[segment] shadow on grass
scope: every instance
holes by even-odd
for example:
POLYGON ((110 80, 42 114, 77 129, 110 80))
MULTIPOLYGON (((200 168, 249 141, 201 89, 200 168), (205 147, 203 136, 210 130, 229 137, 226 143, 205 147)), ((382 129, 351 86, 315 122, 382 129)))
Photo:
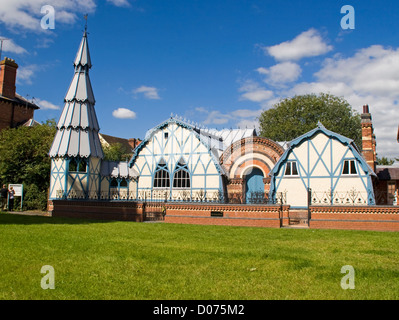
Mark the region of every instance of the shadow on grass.
POLYGON ((0 212, 0 225, 12 224, 15 225, 21 225, 44 224, 61 224, 80 225, 98 223, 114 222, 114 220, 79 219, 75 218, 69 218, 57 217, 34 215, 27 215, 19 213, 0 212))

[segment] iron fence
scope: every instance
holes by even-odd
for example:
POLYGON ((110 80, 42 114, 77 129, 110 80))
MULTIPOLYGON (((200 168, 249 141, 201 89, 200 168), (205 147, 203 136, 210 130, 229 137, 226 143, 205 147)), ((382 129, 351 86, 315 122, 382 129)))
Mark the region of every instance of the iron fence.
POLYGON ((286 192, 278 192, 275 199, 270 198, 268 193, 262 192, 253 192, 246 194, 239 192, 227 194, 219 191, 210 191, 198 190, 194 191, 186 190, 173 190, 172 194, 169 190, 154 190, 131 190, 115 190, 96 192, 87 192, 83 190, 72 190, 68 193, 66 193, 62 190, 58 190, 56 194, 56 199, 71 200, 98 200, 129 201, 152 202, 167 202, 200 203, 204 202, 209 203, 252 204, 286 204, 286 192))

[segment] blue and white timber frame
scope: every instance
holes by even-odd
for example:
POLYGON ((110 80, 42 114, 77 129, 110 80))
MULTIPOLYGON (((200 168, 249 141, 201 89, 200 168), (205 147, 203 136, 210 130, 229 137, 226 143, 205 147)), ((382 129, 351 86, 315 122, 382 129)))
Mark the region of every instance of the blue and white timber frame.
POLYGON ((290 142, 288 149, 283 154, 270 173, 271 178, 270 197, 275 200, 277 192, 286 192, 285 202, 293 208, 308 208, 309 204, 338 205, 354 204, 365 205, 375 205, 375 200, 372 182, 372 178, 375 174, 360 153, 352 140, 328 130, 319 122, 318 127, 299 137, 290 142), (311 197, 307 194, 310 189, 311 197))
POLYGON ((86 30, 85 29, 74 63, 74 75, 64 100, 65 102, 64 107, 57 125, 57 131, 49 153, 51 160, 50 190, 49 199, 99 199, 100 186, 101 163, 104 156, 98 134, 99 128, 96 113, 94 108, 95 100, 89 76, 89 71, 91 64, 86 30))
POLYGON ((196 201, 218 201, 223 199, 224 189, 222 176, 224 172, 219 163, 217 152, 212 146, 219 142, 205 136, 196 127, 178 119, 172 117, 147 132, 146 137, 136 149, 129 163, 130 168, 134 168, 138 175, 137 200, 196 201), (177 184, 175 179, 181 179, 177 184))

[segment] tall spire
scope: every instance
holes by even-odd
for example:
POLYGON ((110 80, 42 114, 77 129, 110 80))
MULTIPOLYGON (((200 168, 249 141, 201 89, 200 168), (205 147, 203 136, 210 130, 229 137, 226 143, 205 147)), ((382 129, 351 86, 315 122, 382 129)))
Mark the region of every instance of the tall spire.
POLYGON ((94 107, 95 101, 89 76, 89 70, 91 67, 91 62, 87 37, 87 23, 82 39, 74 61, 74 75, 64 100, 65 104, 57 125, 57 132, 50 151, 50 157, 79 157, 86 158, 90 156, 94 157, 103 158, 103 153, 98 135, 99 127, 94 107))

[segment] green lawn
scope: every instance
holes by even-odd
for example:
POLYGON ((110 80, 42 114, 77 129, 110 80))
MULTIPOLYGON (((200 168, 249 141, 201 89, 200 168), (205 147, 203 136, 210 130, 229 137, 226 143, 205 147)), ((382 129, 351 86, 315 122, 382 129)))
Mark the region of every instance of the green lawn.
POLYGON ((201 226, 158 223, 106 222, 6 214, 2 213, 0 217, 0 299, 399 299, 399 233, 383 232, 295 229, 276 229, 216 226, 201 226), (341 268, 346 264, 355 268, 355 289, 342 290, 341 285, 341 268), (44 265, 51 265, 55 272, 55 289, 42 290, 40 281, 44 275, 39 272, 44 265))

